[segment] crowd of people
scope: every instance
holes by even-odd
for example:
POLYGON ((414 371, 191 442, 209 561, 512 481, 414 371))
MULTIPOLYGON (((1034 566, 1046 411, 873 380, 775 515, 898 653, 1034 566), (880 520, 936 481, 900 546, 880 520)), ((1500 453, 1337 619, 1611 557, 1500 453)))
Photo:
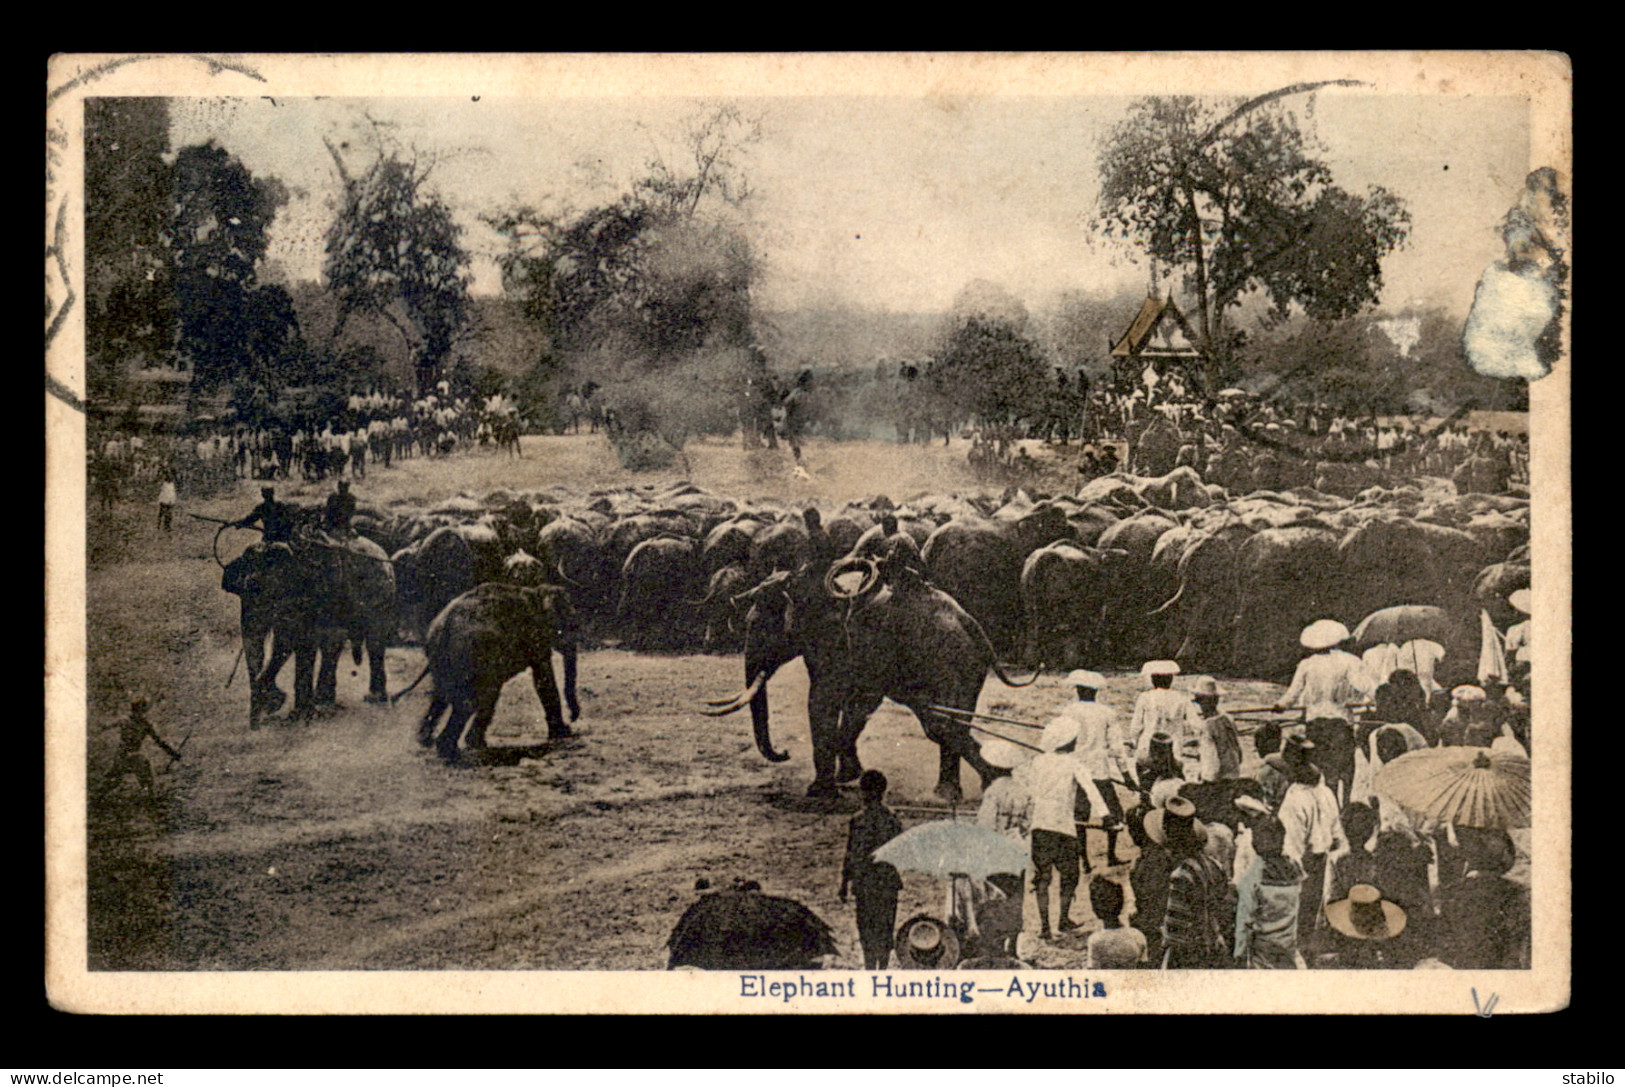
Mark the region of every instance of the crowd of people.
MULTIPOLYGON (((1040 941, 1051 942, 1078 928, 1073 906, 1083 882, 1096 924, 1084 944, 1090 968, 1210 969, 1403 968, 1506 969, 1529 966, 1528 830, 1466 811, 1433 818, 1380 772, 1395 759, 1437 747, 1472 750, 1471 765, 1488 767, 1490 755, 1527 761, 1530 741, 1527 667, 1445 689, 1434 683, 1432 642, 1383 643, 1356 657, 1344 626, 1324 619, 1302 631, 1303 659, 1289 688, 1274 705, 1224 713, 1217 681, 1205 676, 1176 688, 1177 662, 1151 660, 1141 669, 1146 685, 1127 714, 1099 700, 1107 681, 1097 672, 1077 669, 1065 678, 1075 693, 1046 724, 1036 745, 998 738, 982 744, 987 762, 1010 772, 985 787, 976 821, 1027 849, 1040 941), (1090 850, 1090 832, 1105 836, 1104 858, 1090 850), (1051 911, 1051 883, 1058 886, 1058 911, 1051 911)), ((842 888, 857 887, 859 931, 867 969, 884 967, 892 950, 909 965, 925 965, 919 947, 893 947, 898 875, 869 856, 903 828, 883 804, 884 778, 865 775, 863 812, 852 821, 842 888)), ((1023 925, 1021 877, 958 878, 949 893, 946 918, 965 957, 1015 958, 1023 925)), ((1527 624, 1518 624, 1506 640, 1527 650, 1527 624)), ((1528 612, 1527 590, 1513 604, 1528 612)))
POLYGON ((502 394, 481 398, 453 396, 449 384, 443 381, 436 391, 414 400, 379 392, 357 393, 329 412, 296 411, 284 419, 265 419, 256 424, 212 421, 194 424, 186 434, 144 433, 122 428, 92 433, 87 468, 94 503, 105 511, 119 500, 159 493, 160 527, 169 527, 177 494, 206 496, 234 489, 240 480, 320 480, 365 478, 369 466, 389 468, 396 460, 450 455, 460 450, 491 447, 518 457, 520 424, 515 404, 502 394))

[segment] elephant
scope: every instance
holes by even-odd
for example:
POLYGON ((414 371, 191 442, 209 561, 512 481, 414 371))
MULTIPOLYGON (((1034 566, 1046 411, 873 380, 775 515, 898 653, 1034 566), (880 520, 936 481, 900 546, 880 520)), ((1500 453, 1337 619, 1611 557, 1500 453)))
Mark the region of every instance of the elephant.
POLYGON ((475 523, 439 527, 426 537, 391 556, 397 578, 401 607, 406 627, 415 635, 423 633, 433 619, 453 598, 483 582, 503 580, 506 555, 500 536, 492 526, 475 523))
POLYGON ((1244 541, 1237 550, 1237 600, 1230 666, 1236 672, 1282 682, 1289 680, 1300 658, 1298 637, 1305 625, 1318 619, 1342 614, 1339 534, 1327 528, 1303 525, 1262 530, 1244 541))
POLYGON ((1044 501, 1022 511, 1002 510, 1003 518, 954 518, 933 531, 922 548, 922 559, 930 579, 975 618, 998 650, 1010 650, 1018 644, 1023 632, 1020 583, 1023 564, 1032 552, 1055 541, 1074 539, 1064 506, 1044 501))
POLYGON ((636 648, 676 648, 688 642, 696 616, 695 601, 704 582, 698 541, 683 537, 664 535, 639 542, 626 558, 621 573, 621 589, 616 618, 625 645, 636 648))
POLYGON ((1229 672, 1238 595, 1237 558, 1239 548, 1254 531, 1228 513, 1218 524, 1182 526, 1159 536, 1150 563, 1171 572, 1178 584, 1174 594, 1153 613, 1165 615, 1163 652, 1169 657, 1200 671, 1229 672))
POLYGON ((1004 772, 986 763, 968 727, 931 708, 936 705, 973 710, 990 667, 1007 684, 1017 686, 998 665, 993 647, 978 622, 947 593, 914 577, 893 585, 880 585, 876 566, 866 560, 848 560, 829 568, 831 574, 849 565, 863 568, 871 591, 852 597, 834 595, 832 579, 814 565, 774 573, 748 592, 751 606, 745 621, 745 688, 733 697, 711 703, 706 714, 721 717, 750 705, 756 746, 768 760, 781 763, 790 757, 772 747, 767 684, 778 668, 800 656, 809 676, 808 710, 816 775, 807 795, 833 796, 839 783, 856 780, 862 772, 856 743, 870 716, 887 697, 911 710, 940 751, 938 795, 951 801, 960 798, 959 761, 963 758, 987 783, 1004 772))
POLYGON ((736 628, 737 610, 735 598, 752 587, 746 567, 743 563, 733 563, 719 569, 709 578, 705 597, 697 603, 704 625, 703 648, 708 652, 742 648, 740 633, 736 628))
POLYGON ((448 762, 456 761, 460 736, 472 716, 467 747, 481 749, 505 682, 529 667, 533 683, 546 717, 549 741, 572 735, 564 720, 551 660, 555 648, 564 660, 564 696, 572 722, 580 717, 576 691, 577 659, 575 623, 568 596, 560 589, 486 583, 456 597, 433 621, 425 639, 426 666, 413 683, 393 697, 397 701, 428 675, 433 675, 434 693, 417 731, 420 745, 431 746, 441 715, 450 710, 437 744, 439 755, 448 762))
POLYGON ((795 570, 813 558, 811 536, 803 519, 781 521, 763 528, 753 539, 750 551, 750 567, 753 577, 760 579, 780 570, 795 570))
POLYGON ((386 702, 385 651, 396 630, 396 584, 388 557, 375 542, 360 536, 341 543, 325 538, 294 543, 262 543, 252 545, 223 569, 222 588, 240 597, 244 656, 251 682, 250 728, 257 728, 262 715, 280 708, 287 698, 276 686, 276 677, 291 655, 295 661, 295 717, 308 718, 318 707, 335 703, 337 666, 345 641, 351 642, 354 663, 359 664, 364 649, 369 663, 369 702, 386 702), (263 653, 269 636, 270 654, 263 653))
POLYGON ((1174 519, 1158 511, 1146 511, 1114 524, 1098 537, 1096 546, 1103 549, 1127 551, 1127 556, 1120 565, 1120 574, 1107 601, 1104 628, 1105 652, 1113 660, 1144 660, 1153 650, 1157 623, 1150 614, 1176 591, 1176 583, 1169 572, 1159 578, 1151 563, 1157 542, 1163 534, 1179 527, 1174 519))
POLYGON ((559 582, 568 588, 575 614, 585 620, 607 610, 609 594, 616 572, 608 566, 598 528, 580 515, 569 515, 557 519, 542 528, 537 535, 540 560, 556 571, 559 582))
POLYGON ((705 537, 702 547, 702 563, 708 577, 727 566, 746 563, 750 557, 752 541, 764 527, 763 522, 749 515, 739 515, 722 522, 712 528, 705 537))
POLYGON ((1493 623, 1502 630, 1525 617, 1511 606, 1507 599, 1514 591, 1531 587, 1531 566, 1526 562, 1506 562, 1489 565, 1482 570, 1475 582, 1473 596, 1476 607, 1488 612, 1493 623))
POLYGON ((1068 670, 1085 665, 1084 653, 1098 650, 1100 630, 1111 583, 1128 551, 1079 546, 1057 541, 1031 553, 1024 564, 1020 580, 1022 604, 1027 625, 1026 661, 1030 667, 1057 667, 1068 670))

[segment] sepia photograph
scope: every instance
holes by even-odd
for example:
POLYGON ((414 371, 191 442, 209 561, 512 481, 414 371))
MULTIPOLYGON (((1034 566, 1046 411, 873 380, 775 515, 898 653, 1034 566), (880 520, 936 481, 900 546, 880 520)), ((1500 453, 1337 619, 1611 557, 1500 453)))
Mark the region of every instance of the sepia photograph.
POLYGON ((1569 297, 1572 278, 1570 68, 1561 54, 1464 53, 517 56, 65 55, 53 59, 47 103, 47 990, 70 1011, 787 1013, 1338 1011, 1491 1014, 1556 1010, 1569 996, 1569 297))

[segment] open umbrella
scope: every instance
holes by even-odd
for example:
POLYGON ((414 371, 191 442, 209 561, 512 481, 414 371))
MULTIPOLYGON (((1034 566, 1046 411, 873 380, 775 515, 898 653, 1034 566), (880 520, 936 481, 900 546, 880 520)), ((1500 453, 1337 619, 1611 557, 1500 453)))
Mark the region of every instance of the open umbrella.
POLYGON ((1386 642, 1398 644, 1414 639, 1429 639, 1441 642, 1448 640, 1451 630, 1451 621, 1444 610, 1435 606, 1408 604, 1379 609, 1364 618, 1355 629, 1353 638, 1360 645, 1373 645, 1386 642))
POLYGON ((1019 842, 976 824, 939 820, 914 827, 886 843, 873 853, 874 860, 891 864, 901 870, 918 872, 944 879, 958 872, 981 880, 995 874, 1024 872, 1029 863, 1028 852, 1019 842))
POLYGON ((1510 829, 1530 826, 1531 792, 1529 759, 1511 753, 1473 746, 1449 746, 1412 751, 1382 766, 1373 780, 1376 791, 1422 816, 1461 827, 1510 829))

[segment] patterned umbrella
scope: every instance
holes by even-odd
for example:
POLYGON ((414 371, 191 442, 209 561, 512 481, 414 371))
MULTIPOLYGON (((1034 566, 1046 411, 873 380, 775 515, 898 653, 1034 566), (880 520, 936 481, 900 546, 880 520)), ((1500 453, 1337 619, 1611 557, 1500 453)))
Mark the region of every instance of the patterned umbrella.
POLYGON ((1029 864, 1028 851, 1018 842, 976 824, 940 820, 922 824, 908 830, 875 850, 874 860, 891 864, 901 870, 920 872, 943 880, 958 872, 981 880, 995 874, 1014 874, 1024 872, 1029 864))
POLYGON ((1354 641, 1362 645, 1373 645, 1386 642, 1400 644, 1413 639, 1429 639, 1442 642, 1448 640, 1451 632, 1451 622, 1445 610, 1435 606, 1410 604, 1383 608, 1365 617, 1353 632, 1354 641))
POLYGON ((1395 759, 1380 769, 1373 780, 1376 791, 1425 817, 1463 827, 1510 829, 1530 826, 1531 794, 1529 758, 1475 746, 1449 746, 1412 751, 1395 759))

